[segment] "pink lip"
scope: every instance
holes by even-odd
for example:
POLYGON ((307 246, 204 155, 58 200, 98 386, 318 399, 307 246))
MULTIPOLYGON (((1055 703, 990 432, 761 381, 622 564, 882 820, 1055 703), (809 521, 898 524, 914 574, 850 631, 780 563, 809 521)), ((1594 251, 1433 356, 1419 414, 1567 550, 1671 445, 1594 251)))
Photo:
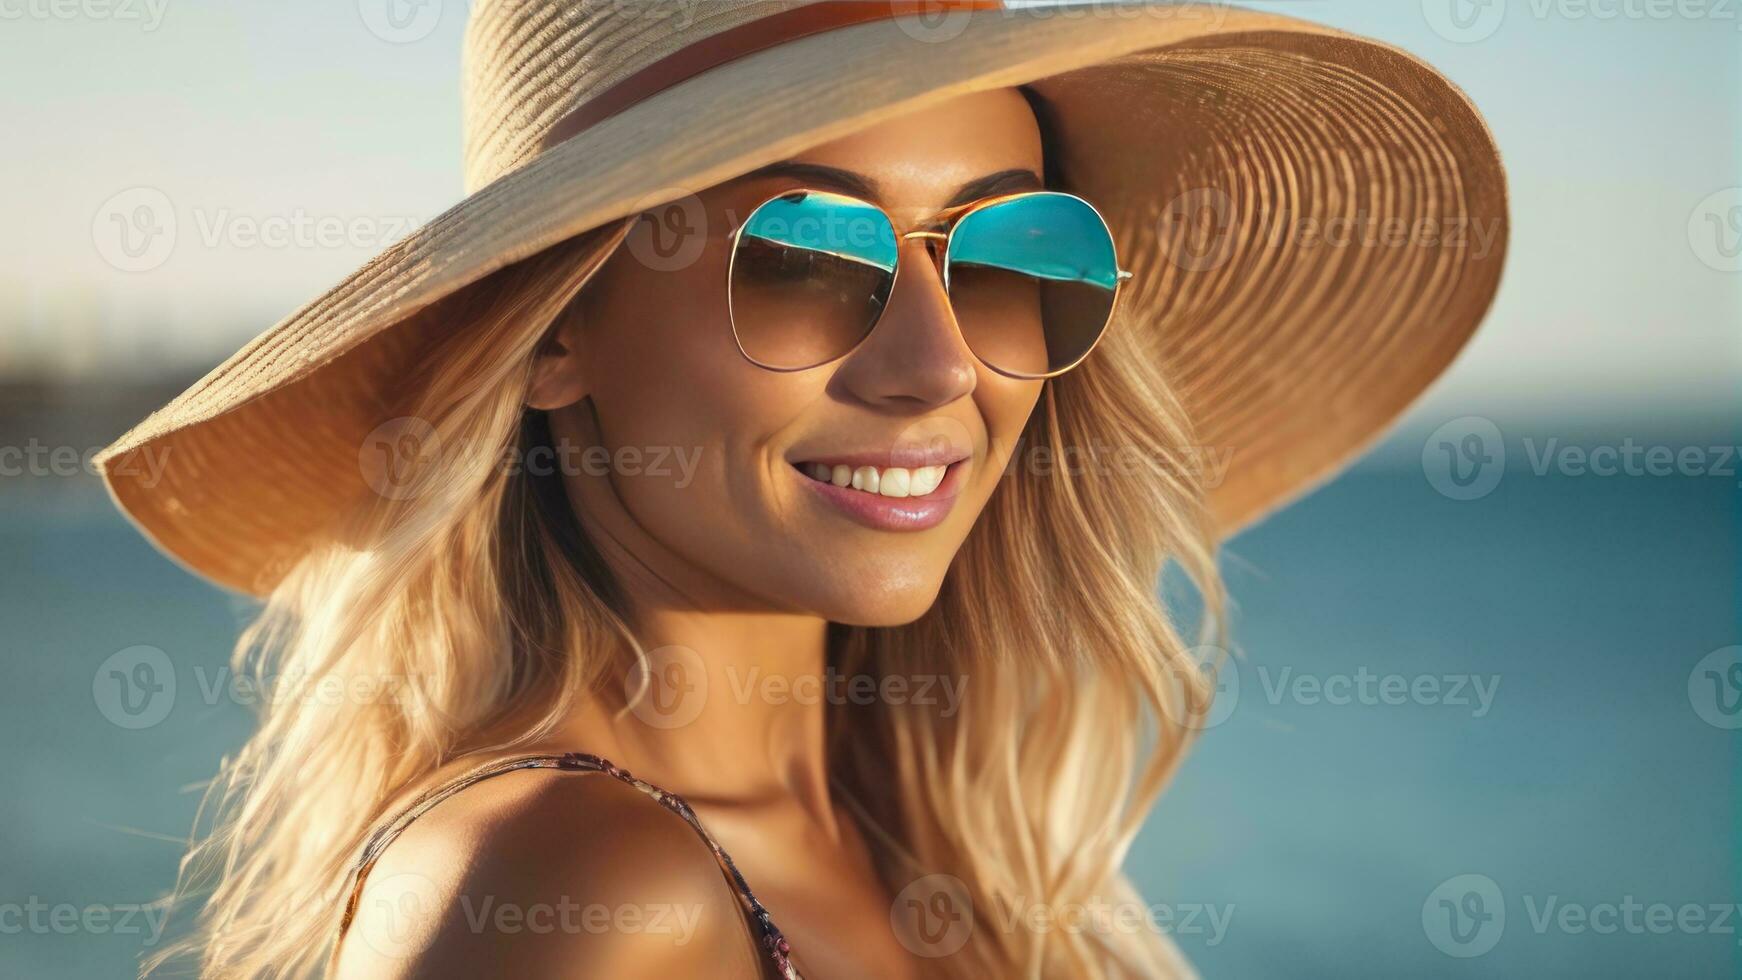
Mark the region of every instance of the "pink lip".
MULTIPOLYGON (((935 527, 946 519, 960 490, 967 464, 963 459, 950 464, 940 485, 931 493, 923 497, 893 498, 841 487, 814 479, 792 467, 793 476, 808 486, 820 499, 837 508, 849 518, 871 529, 894 531, 918 531, 935 527)), ((856 465, 846 458, 825 460, 831 464, 856 465)), ((857 465, 878 465, 872 462, 857 465)))

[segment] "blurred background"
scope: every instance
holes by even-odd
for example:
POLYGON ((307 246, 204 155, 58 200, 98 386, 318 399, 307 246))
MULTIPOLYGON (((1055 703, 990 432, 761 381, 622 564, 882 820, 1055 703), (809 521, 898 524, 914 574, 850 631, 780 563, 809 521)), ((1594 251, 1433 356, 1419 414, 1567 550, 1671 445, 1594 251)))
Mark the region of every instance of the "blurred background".
MULTIPOLYGON (((1742 722, 1742 505, 1742 10, 1721 0, 1291 0, 1258 6, 1378 36, 1446 70, 1487 115, 1510 168, 1514 221, 1508 269, 1493 314, 1456 366, 1361 465, 1229 546, 1240 657, 1222 672, 1217 715, 1132 851, 1128 870, 1206 977, 1742 976, 1742 867, 1738 863, 1742 722)), ((203 781, 248 732, 252 707, 231 688, 227 657, 250 604, 203 584, 152 550, 114 510, 88 465, 95 451, 238 347, 460 197, 457 54, 467 6, 458 0, 0 0, 0 555, 0 978, 124 977, 160 941, 152 916, 132 911, 169 889, 203 781), (162 664, 172 693, 141 710, 104 679, 141 663, 162 664)))

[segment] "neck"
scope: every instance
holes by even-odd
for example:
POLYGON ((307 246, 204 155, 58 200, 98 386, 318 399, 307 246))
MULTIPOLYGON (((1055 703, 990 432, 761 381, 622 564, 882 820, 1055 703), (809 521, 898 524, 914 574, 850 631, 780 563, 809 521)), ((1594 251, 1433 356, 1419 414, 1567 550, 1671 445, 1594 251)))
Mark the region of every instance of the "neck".
POLYGON ((693 796, 743 799, 781 796, 827 812, 828 788, 823 687, 827 622, 815 617, 773 613, 703 611, 637 601, 633 629, 646 654, 646 668, 632 667, 612 680, 606 698, 594 702, 617 745, 648 772, 668 773, 693 796))
POLYGON ((768 604, 736 592, 662 548, 614 507, 596 498, 578 510, 586 532, 609 566, 626 601, 628 624, 645 655, 644 663, 614 667, 595 697, 586 698, 552 736, 568 751, 592 752, 690 800, 739 803, 795 802, 825 823, 833 823, 825 739, 827 621, 818 616, 768 608, 768 604))

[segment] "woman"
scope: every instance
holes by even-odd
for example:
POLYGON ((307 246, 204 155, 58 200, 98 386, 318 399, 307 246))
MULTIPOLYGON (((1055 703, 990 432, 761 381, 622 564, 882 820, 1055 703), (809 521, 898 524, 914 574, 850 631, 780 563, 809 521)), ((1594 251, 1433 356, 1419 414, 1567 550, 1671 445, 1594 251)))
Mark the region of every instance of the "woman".
POLYGON ((505 0, 476 6, 467 39, 468 199, 266 335, 106 451, 103 470, 118 500, 161 546, 207 576, 268 600, 237 654, 264 674, 338 696, 278 697, 218 785, 214 829, 190 857, 189 881, 214 886, 193 942, 207 974, 381 976, 1177 976, 1190 972, 1120 873, 1124 851, 1207 707, 1211 683, 1155 596, 1162 564, 1173 559, 1197 583, 1212 636, 1220 609, 1217 540, 1329 472, 1379 432, 1455 355, 1492 298, 1504 244, 1505 192, 1493 144, 1461 94, 1398 51, 1278 17, 1157 5, 1006 10, 996 3, 721 3, 695 8, 505 0), (1332 240, 1333 221, 1405 234, 1332 240), (1059 922, 1058 911, 1110 904, 1114 914, 1059 922))

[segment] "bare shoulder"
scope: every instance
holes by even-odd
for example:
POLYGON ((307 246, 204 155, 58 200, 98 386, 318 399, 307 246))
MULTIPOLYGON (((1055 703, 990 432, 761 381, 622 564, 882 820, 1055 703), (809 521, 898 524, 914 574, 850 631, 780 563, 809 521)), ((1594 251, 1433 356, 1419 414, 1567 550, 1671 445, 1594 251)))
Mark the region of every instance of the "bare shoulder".
POLYGON ((532 978, 662 975, 748 977, 762 976, 759 949, 737 898, 708 848, 685 821, 645 794, 607 775, 528 770, 485 779, 438 805, 410 825, 385 851, 366 879, 353 921, 343 940, 335 975, 338 979, 393 977, 440 978, 500 975, 532 978))

